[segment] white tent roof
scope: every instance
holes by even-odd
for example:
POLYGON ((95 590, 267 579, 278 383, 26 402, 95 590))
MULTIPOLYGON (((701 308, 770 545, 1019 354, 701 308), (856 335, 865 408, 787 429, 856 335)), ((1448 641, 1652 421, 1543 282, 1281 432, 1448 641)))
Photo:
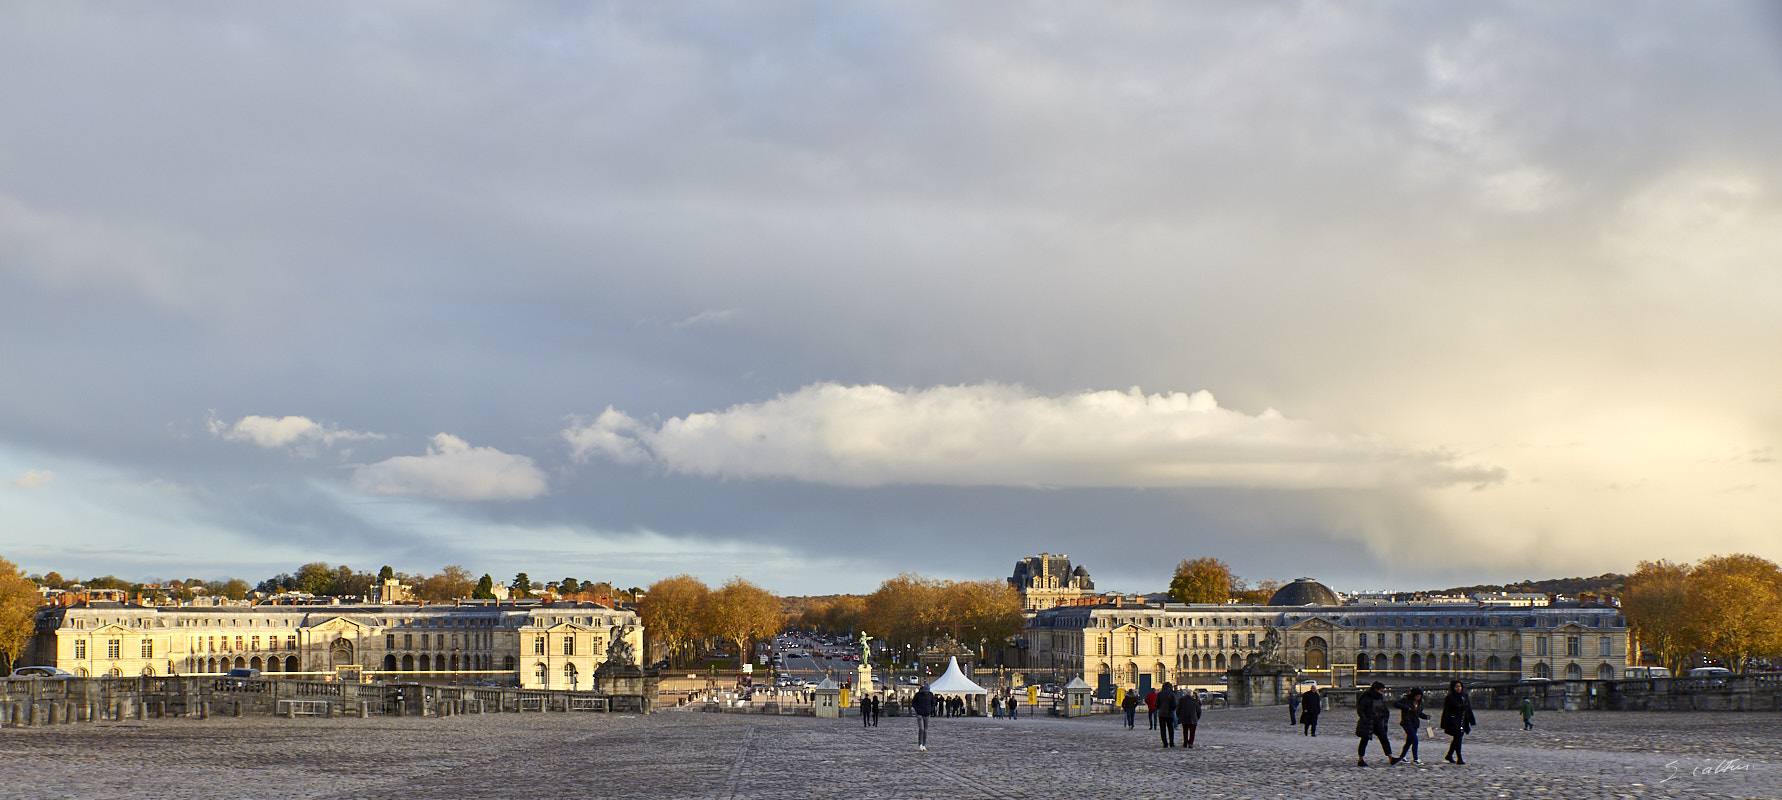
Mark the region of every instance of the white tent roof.
POLYGON ((931 683, 928 689, 935 694, 988 694, 987 690, 972 681, 964 675, 957 662, 957 657, 950 657, 948 667, 942 676, 931 683))

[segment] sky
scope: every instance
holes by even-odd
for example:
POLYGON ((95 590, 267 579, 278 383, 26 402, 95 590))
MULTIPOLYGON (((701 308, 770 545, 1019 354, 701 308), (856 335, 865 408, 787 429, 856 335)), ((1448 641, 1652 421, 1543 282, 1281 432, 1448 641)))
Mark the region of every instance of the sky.
POLYGON ((738 575, 782 594, 866 592, 901 572, 958 580, 1007 577, 1022 556, 1065 552, 1106 590, 1160 591, 1180 559, 1215 555, 1248 580, 1316 578, 1340 590, 1419 588, 1630 571, 1641 560, 1746 552, 1782 561, 1782 16, 1763 3, 1079 3, 917 2, 5 4, 0 25, 0 554, 31 573, 259 580, 312 561, 426 574, 455 563, 479 573, 647 584, 684 571, 715 585, 738 575))

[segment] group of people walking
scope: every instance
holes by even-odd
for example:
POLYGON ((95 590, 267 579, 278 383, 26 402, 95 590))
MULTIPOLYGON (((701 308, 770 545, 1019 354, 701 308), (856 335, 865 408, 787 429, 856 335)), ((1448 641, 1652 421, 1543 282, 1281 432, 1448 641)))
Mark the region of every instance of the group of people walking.
MULTIPOLYGON (((1421 721, 1431 718, 1422 710, 1423 692, 1415 687, 1389 706, 1386 702, 1383 683, 1376 681, 1358 697, 1356 735, 1360 741, 1357 750, 1357 767, 1367 767, 1365 755, 1370 743, 1375 739, 1379 741, 1390 765, 1406 760, 1407 753, 1413 764, 1421 764, 1418 751, 1418 733, 1421 721), (1393 708, 1400 711, 1399 725, 1405 731, 1405 743, 1399 754, 1394 756, 1388 736, 1388 726, 1393 708)), ((1451 739, 1444 761, 1464 765, 1463 740, 1476 723, 1472 708, 1460 681, 1452 681, 1443 704, 1440 726, 1451 739)))
POLYGON ((1160 690, 1148 691, 1142 698, 1135 692, 1127 694, 1122 700, 1122 708, 1126 715, 1126 724, 1129 729, 1135 728, 1136 710, 1141 702, 1146 706, 1150 729, 1158 730, 1163 748, 1177 747, 1176 727, 1180 725, 1183 730, 1181 747, 1193 748, 1196 730, 1201 717, 1202 704, 1196 692, 1185 687, 1178 691, 1171 682, 1165 682, 1160 690))

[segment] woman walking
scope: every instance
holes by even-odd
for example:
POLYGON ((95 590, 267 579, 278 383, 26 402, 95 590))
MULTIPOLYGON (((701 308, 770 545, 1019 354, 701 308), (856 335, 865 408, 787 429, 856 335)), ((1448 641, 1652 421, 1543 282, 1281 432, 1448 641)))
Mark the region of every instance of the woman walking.
POLYGON ((1462 754, 1462 743, 1465 736, 1475 724, 1475 718, 1468 699, 1459 680, 1450 683, 1441 718, 1441 727, 1451 738, 1451 743, 1445 760, 1461 765, 1465 763, 1462 754))
POLYGON ((1365 753, 1371 740, 1378 738, 1390 765, 1398 763, 1398 758, 1392 755, 1388 734, 1388 727, 1391 710, 1384 698, 1384 684, 1375 680, 1359 697, 1357 703, 1358 718, 1354 734, 1359 738, 1357 767, 1367 767, 1365 753))
POLYGON ((1424 694, 1421 689, 1413 688, 1393 704, 1400 712, 1399 726, 1404 730, 1406 738, 1397 760, 1403 761, 1407 752, 1411 755, 1411 764, 1422 765, 1418 749, 1419 742, 1418 735, 1421 720, 1428 720, 1430 716, 1422 711, 1424 694))

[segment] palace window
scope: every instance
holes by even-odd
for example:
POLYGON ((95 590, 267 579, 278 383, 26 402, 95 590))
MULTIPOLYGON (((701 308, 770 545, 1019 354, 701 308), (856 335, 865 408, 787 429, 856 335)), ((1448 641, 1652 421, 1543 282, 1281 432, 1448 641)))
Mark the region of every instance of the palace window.
POLYGON ((87 658, 87 642, 84 640, 76 640, 74 644, 74 658, 78 660, 83 660, 87 658))
POLYGON ((1600 636, 1599 640, 1598 655, 1606 657, 1612 655, 1612 638, 1609 636, 1600 636))
POLYGON ((1581 636, 1567 636, 1567 653, 1568 657, 1581 657, 1581 636))
POLYGON ((286 637, 286 649, 291 650, 295 650, 297 647, 297 638, 294 634, 286 637))
POLYGON ((1097 655, 1102 656, 1108 655, 1107 648, 1107 639, 1098 637, 1096 641, 1097 643, 1097 655))
POLYGON ((1252 648, 1256 647, 1256 633, 1248 633, 1246 641, 1246 647, 1252 648))
POLYGON ((1358 647, 1368 647, 1368 638, 1366 633, 1358 633, 1358 647))
POLYGON ((429 649, 429 634, 423 632, 420 636, 420 649, 424 650, 429 649))
POLYGON ((1395 645, 1394 646, 1402 649, 1404 645, 1404 634, 1400 632, 1394 634, 1395 645))
POLYGON ((403 636, 403 649, 407 650, 409 649, 413 649, 413 635, 406 632, 403 636))
POLYGON ((260 648, 260 637, 256 635, 251 638, 251 649, 257 652, 260 648))
POLYGON ((145 638, 141 643, 141 657, 145 659, 154 658, 153 640, 145 638))
POLYGON ((386 649, 393 650, 395 649, 395 633, 386 633, 386 649))
POLYGON ((562 645, 563 655, 570 656, 575 655, 575 640, 573 635, 564 635, 562 645))
POLYGON ((1413 632, 1412 635, 1411 645, 1413 648, 1420 647, 1420 633, 1413 632))
POLYGON ((543 634, 535 637, 534 642, 534 653, 537 655, 544 655, 546 652, 546 638, 543 634))
POLYGON ((1535 640, 1535 655, 1540 656, 1544 656, 1548 655, 1548 637, 1544 636, 1537 636, 1535 640))
POLYGON ((107 657, 110 659, 117 659, 121 657, 121 639, 109 639, 107 646, 107 657))

